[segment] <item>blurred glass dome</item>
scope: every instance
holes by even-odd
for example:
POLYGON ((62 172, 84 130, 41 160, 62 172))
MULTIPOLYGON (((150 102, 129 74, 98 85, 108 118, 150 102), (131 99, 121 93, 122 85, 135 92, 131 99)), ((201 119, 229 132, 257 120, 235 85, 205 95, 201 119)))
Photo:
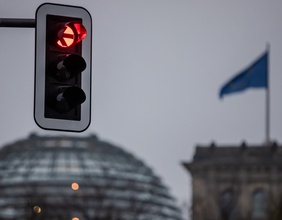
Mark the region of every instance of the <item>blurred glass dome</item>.
POLYGON ((100 140, 96 136, 80 137, 39 136, 32 134, 29 138, 4 146, 0 151, 0 219, 9 219, 80 220, 163 220, 180 220, 181 216, 174 199, 169 194, 168 190, 150 168, 131 154, 118 147, 100 140))

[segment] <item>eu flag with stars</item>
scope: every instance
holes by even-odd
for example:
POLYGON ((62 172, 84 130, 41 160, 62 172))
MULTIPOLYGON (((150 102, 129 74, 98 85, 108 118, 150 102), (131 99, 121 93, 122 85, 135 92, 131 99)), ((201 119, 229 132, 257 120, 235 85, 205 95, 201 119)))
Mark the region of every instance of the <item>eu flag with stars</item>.
POLYGON ((223 98, 223 96, 232 93, 240 92, 246 90, 244 89, 253 88, 267 88, 268 86, 268 52, 266 52, 261 56, 253 63, 248 67, 233 78, 224 85, 220 90, 219 94, 220 98, 223 98))

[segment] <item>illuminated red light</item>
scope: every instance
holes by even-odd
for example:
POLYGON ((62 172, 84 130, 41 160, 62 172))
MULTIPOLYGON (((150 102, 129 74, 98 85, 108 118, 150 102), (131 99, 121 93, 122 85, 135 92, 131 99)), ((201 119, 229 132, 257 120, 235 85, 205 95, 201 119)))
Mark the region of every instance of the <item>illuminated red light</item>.
POLYGON ((63 48, 67 48, 72 46, 74 44, 75 38, 75 34, 73 30, 73 29, 68 26, 66 26, 62 33, 62 35, 61 33, 57 42, 57 45, 63 48))
POLYGON ((58 36, 57 45, 62 48, 67 48, 71 47, 75 44, 78 43, 86 37, 86 31, 85 27, 81 24, 80 23, 76 23, 70 22, 65 25, 64 29, 58 32, 58 36))

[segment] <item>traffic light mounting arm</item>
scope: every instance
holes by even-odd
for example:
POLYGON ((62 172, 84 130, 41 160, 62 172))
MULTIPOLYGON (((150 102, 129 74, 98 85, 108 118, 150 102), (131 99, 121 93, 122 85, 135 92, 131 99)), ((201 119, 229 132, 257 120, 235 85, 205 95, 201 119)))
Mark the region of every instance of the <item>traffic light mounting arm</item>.
POLYGON ((35 19, 28 19, 12 18, 0 18, 0 27, 4 27, 21 28, 35 28, 35 19))

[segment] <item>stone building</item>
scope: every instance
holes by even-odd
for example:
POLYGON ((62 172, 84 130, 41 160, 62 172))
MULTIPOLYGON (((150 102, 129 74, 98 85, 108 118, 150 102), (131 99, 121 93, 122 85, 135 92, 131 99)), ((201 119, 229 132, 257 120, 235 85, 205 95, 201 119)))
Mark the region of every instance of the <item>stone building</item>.
POLYGON ((211 143, 211 146, 197 146, 195 154, 192 162, 184 162, 183 165, 191 174, 193 191, 191 213, 192 211, 192 220, 282 220, 282 147, 274 143, 269 146, 248 146, 244 143, 240 146, 217 146, 211 143))

